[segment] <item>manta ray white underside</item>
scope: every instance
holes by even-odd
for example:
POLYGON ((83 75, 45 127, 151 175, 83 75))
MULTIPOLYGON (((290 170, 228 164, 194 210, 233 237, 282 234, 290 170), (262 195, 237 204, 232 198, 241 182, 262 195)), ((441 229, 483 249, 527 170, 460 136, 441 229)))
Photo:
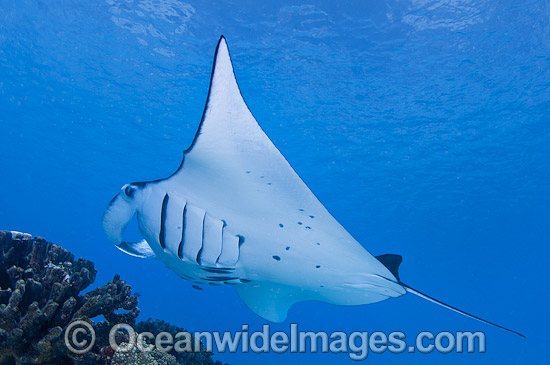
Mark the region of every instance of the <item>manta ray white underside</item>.
MULTIPOLYGON (((180 276, 198 284, 231 284, 249 308, 262 317, 277 322, 285 320, 290 305, 300 301, 313 300, 342 305, 369 304, 412 292, 439 304, 444 304, 416 291, 399 281, 397 269, 402 259, 396 255, 385 255, 375 258, 344 229, 313 194, 262 130, 243 100, 234 73, 226 41, 222 35, 217 46, 206 107, 193 144, 185 151, 182 164, 174 174, 166 179, 125 185, 108 206, 103 217, 103 228, 108 238, 122 250, 134 256, 159 259, 180 276), (140 242, 124 242, 122 236, 127 224, 135 214, 144 240, 140 242)), ((480 319, 452 307, 446 306, 463 314, 480 319)))

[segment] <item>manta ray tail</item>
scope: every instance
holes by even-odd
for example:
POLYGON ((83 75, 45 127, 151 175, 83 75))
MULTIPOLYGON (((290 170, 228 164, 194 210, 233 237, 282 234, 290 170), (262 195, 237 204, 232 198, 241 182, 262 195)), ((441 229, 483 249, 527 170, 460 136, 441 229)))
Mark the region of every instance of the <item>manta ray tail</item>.
POLYGON ((525 335, 505 327, 489 321, 468 313, 450 305, 440 301, 421 292, 417 290, 412 288, 406 284, 399 282, 406 290, 408 292, 416 295, 433 303, 437 304, 455 312, 482 322, 499 328, 510 332, 525 338, 525 335))
POLYGON ((448 309, 465 316, 510 332, 525 338, 525 335, 510 329, 484 319, 471 314, 438 300, 411 287, 400 280, 398 270, 399 266, 402 261, 402 257, 399 255, 388 254, 375 257, 387 267, 397 279, 400 285, 404 287, 406 291, 448 309))

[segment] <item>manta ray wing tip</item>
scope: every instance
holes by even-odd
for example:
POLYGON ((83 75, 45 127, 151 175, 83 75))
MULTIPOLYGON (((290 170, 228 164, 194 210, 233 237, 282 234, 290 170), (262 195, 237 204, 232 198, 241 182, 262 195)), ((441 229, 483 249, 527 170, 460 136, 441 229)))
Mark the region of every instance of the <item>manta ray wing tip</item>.
POLYGON ((218 42, 216 49, 217 47, 217 51, 218 50, 223 46, 228 49, 227 41, 224 35, 222 34, 219 39, 218 42))

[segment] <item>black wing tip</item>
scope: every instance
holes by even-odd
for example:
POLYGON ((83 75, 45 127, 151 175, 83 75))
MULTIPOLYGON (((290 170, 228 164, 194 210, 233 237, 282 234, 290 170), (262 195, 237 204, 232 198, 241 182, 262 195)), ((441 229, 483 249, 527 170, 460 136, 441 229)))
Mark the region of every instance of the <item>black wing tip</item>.
POLYGON ((216 54, 221 44, 224 43, 227 45, 227 41, 226 37, 222 34, 223 35, 220 35, 217 45, 216 50, 216 54))
MULTIPOLYGON (((218 42, 216 46, 214 57, 214 59, 212 71, 215 71, 214 70, 216 63, 217 56, 221 45, 223 44, 221 43, 225 43, 226 48, 229 49, 229 47, 227 43, 227 41, 224 35, 222 35, 224 34, 220 35, 218 42)), ((213 72, 212 73, 211 76, 211 81, 213 76, 213 72)))

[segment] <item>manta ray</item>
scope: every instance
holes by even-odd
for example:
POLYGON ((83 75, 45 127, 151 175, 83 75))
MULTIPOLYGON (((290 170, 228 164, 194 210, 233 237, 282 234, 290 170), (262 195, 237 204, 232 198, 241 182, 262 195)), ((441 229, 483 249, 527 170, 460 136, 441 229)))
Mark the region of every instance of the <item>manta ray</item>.
POLYGON ((400 280, 398 268, 402 260, 401 256, 388 254, 374 257, 333 217, 302 180, 264 132, 246 105, 236 80, 226 40, 222 35, 217 44, 206 105, 196 134, 189 148, 184 151, 183 161, 175 173, 165 179, 126 184, 112 200, 104 212, 102 223, 105 234, 120 250, 137 257, 159 259, 179 276, 196 284, 231 284, 252 312, 272 322, 283 322, 289 309, 295 302, 318 301, 339 305, 359 305, 373 303, 411 293, 459 313, 517 334, 516 332, 470 314, 435 299, 412 288, 400 280), (133 216, 137 217, 139 230, 144 239, 137 242, 123 241, 123 232, 133 216))

